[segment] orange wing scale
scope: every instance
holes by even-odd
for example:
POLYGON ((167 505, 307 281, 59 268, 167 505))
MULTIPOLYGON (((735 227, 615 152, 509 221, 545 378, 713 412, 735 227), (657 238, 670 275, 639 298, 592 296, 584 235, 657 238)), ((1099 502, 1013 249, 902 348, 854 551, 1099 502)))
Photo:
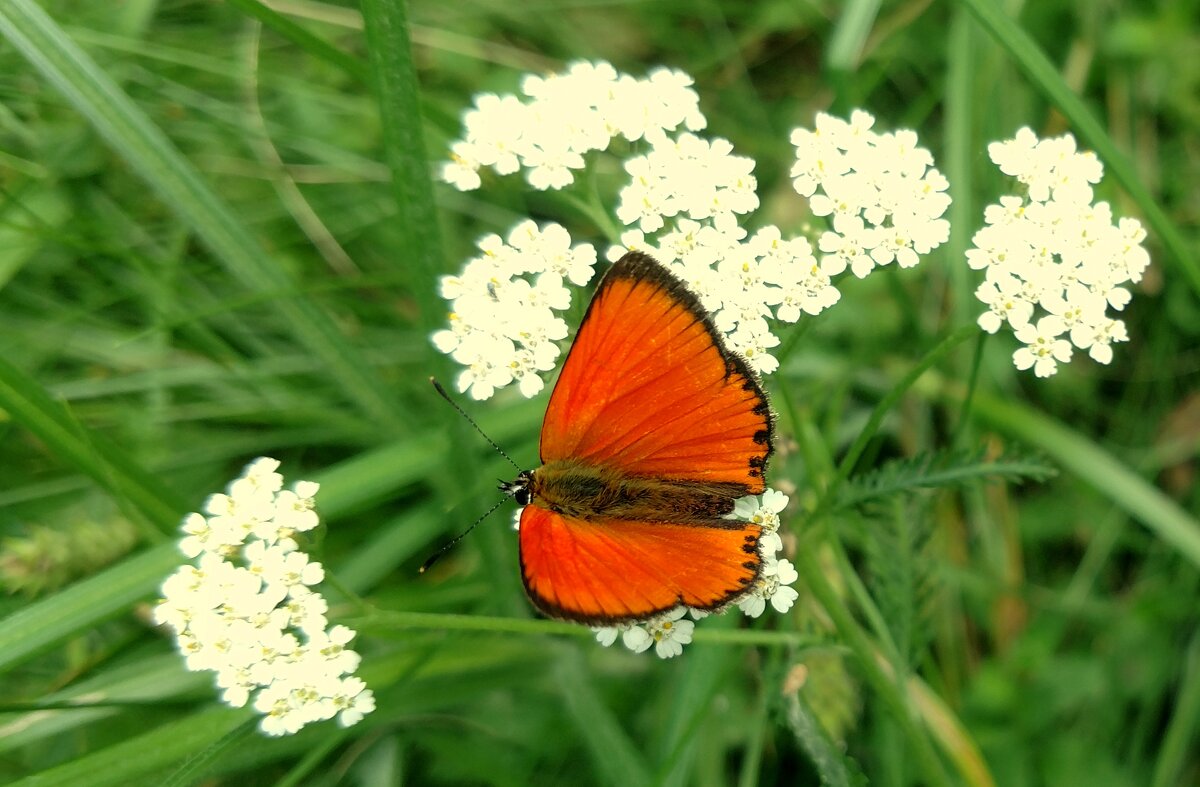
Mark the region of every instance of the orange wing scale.
POLYGON ((725 350, 697 298, 655 261, 643 255, 630 252, 610 269, 593 299, 551 397, 541 435, 542 462, 568 458, 615 467, 629 474, 677 479, 744 483, 748 493, 761 493, 764 488, 762 473, 770 451, 770 415, 765 396, 743 358, 725 350))
POLYGON ((551 616, 597 625, 648 617, 681 604, 702 609, 716 609, 741 595, 758 575, 760 559, 756 548, 761 528, 748 523, 740 529, 608 520, 600 524, 571 519, 531 504, 522 513, 520 531, 522 570, 527 591, 537 607, 551 616))

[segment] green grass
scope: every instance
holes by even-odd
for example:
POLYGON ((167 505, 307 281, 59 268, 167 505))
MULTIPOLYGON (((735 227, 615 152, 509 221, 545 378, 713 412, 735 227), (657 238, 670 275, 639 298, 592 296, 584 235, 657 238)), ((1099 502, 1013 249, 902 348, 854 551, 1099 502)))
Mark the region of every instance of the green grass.
MULTIPOLYGON (((429 3, 197 2, 6 0, 0 10, 0 577, 10 592, 0 598, 0 782, 39 784, 767 784, 1174 785, 1200 782, 1200 490, 1197 486, 1200 281, 1197 259, 1200 3, 1048 3, 906 3, 429 3), (910 271, 887 271, 845 286, 841 303, 800 328, 783 368, 768 380, 783 437, 770 482, 794 491, 786 523, 803 594, 792 613, 748 626, 732 616, 706 622, 679 660, 599 648, 584 628, 535 619, 522 591, 506 507, 422 577, 416 567, 494 502, 494 480, 513 471, 432 393, 426 379, 455 374, 426 338, 445 318, 435 281, 473 253, 475 239, 531 215, 603 245, 612 219, 507 178, 465 195, 428 180, 476 92, 514 90, 522 72, 551 70, 575 58, 606 59, 635 76, 664 63, 693 74, 712 131, 755 159, 765 220, 797 232, 806 214, 788 185, 789 131, 821 110, 871 109, 880 128, 914 127, 952 182, 952 240, 910 271), (208 675, 186 673, 168 638, 147 625, 149 604, 178 559, 171 540, 180 518, 262 454, 281 458, 286 478, 320 480, 323 527, 310 548, 330 572, 331 619, 352 624, 379 710, 348 731, 326 722, 287 739, 262 739, 248 714, 219 706, 208 675), (1124 313, 1131 337, 1108 367, 1079 358, 1049 381, 1015 372, 1011 336, 973 342, 978 274, 962 261, 983 206, 1005 192, 985 148, 1024 124, 1047 136, 1070 130, 1107 165, 1099 197, 1147 223, 1153 266, 1124 313), (23 544, 57 545, 29 561, 23 544)), ((544 394, 530 402, 508 394, 468 409, 520 464, 534 465, 544 394)))

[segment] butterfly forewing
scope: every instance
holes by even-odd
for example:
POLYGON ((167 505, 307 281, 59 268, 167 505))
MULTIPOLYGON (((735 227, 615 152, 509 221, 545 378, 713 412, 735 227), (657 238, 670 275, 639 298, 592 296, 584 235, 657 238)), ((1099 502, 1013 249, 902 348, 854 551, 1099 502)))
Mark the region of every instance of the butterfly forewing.
POLYGON ((743 483, 750 494, 763 491, 763 470, 770 453, 771 421, 766 399, 754 375, 740 357, 726 350, 697 298, 659 264, 642 254, 629 253, 611 268, 596 293, 550 399, 541 435, 542 462, 568 458, 603 463, 636 475, 743 483))

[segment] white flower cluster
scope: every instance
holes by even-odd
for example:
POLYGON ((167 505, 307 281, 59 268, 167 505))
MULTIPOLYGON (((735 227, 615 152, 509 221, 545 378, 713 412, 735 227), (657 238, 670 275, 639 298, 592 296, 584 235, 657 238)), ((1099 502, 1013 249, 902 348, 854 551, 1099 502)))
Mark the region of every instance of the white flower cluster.
POLYGON ((1014 177, 1028 189, 1025 197, 1007 196, 985 209, 985 226, 973 236, 974 248, 967 252, 969 267, 985 270, 985 279, 975 294, 989 309, 977 321, 986 332, 995 333, 1006 321, 1024 345, 1013 354, 1014 365, 1021 370, 1032 368, 1038 377, 1051 376, 1073 356, 1072 346, 1085 351, 1096 361, 1107 365, 1112 359, 1111 343, 1128 340, 1125 323, 1108 315, 1108 307, 1121 311, 1131 298, 1123 283, 1140 281, 1150 259, 1142 244, 1147 234, 1138 220, 1124 217, 1114 224, 1111 208, 1105 201, 1092 204, 1094 184, 1100 183, 1104 167, 1091 151, 1078 152, 1073 135, 1041 140, 1028 128, 1021 128, 1013 139, 989 144, 989 157, 1004 173, 1014 177))
POLYGON ((790 138, 796 149, 796 161, 791 172, 795 191, 808 199, 814 215, 831 217, 832 229, 822 234, 818 242, 824 273, 835 276, 849 267, 855 276, 863 279, 873 268, 895 262, 902 268, 914 267, 922 256, 948 240, 949 222, 941 218, 952 200, 945 192, 949 182, 934 166, 930 151, 918 146, 916 133, 907 129, 883 134, 871 131, 875 118, 865 111, 855 109, 848 122, 821 112, 816 117, 815 130, 795 129, 790 138))
POLYGON ((932 165, 932 158, 910 130, 878 135, 870 130, 875 118, 859 109, 848 122, 818 113, 815 131, 796 129, 791 133, 797 159, 792 171, 796 191, 808 198, 814 215, 829 217, 832 227, 818 238, 819 260, 806 237, 785 239, 778 227, 765 226, 748 239, 737 218, 758 208, 751 160, 735 155, 722 139, 699 149, 684 133, 677 141, 666 139, 650 153, 626 164, 633 182, 624 190, 616 215, 625 223, 639 226, 621 235, 621 245, 610 248, 608 258, 616 260, 627 248, 645 251, 671 267, 695 291, 734 351, 743 354, 755 370, 767 375, 779 366, 768 350, 780 343, 766 320, 794 322, 803 314, 815 315, 839 301, 840 293, 831 280, 848 268, 861 279, 876 267, 894 262, 908 268, 948 238, 949 224, 941 217, 950 203, 946 180, 932 165))
POLYGON ((441 178, 462 191, 480 187, 479 169, 487 167, 504 176, 525 168, 527 181, 537 190, 560 189, 574 182, 573 171, 585 167, 584 154, 607 148, 613 137, 620 135, 631 141, 683 126, 694 131, 705 126, 691 78, 683 72, 659 67, 642 80, 616 71, 609 63, 580 61, 570 65, 565 73, 546 76, 528 75, 520 83, 525 99, 514 95, 479 94, 475 100, 475 107, 464 115, 464 138, 451 144, 452 160, 443 166, 441 178))
POLYGON ((441 278, 441 295, 451 303, 450 328, 432 334, 434 345, 466 368, 459 375, 456 388, 478 400, 490 398, 496 390, 516 381, 523 395, 533 397, 545 385, 540 373, 553 369, 560 352, 557 342, 567 336, 566 322, 554 313, 569 308, 572 294, 565 281, 580 287, 591 279, 596 258, 595 248, 587 244, 572 245, 568 231, 554 223, 541 228, 527 220, 517 225, 508 235, 507 243, 497 235, 488 235, 478 242, 482 254, 468 262, 461 275, 441 278))
POLYGON ((619 220, 626 225, 636 224, 644 232, 655 232, 663 228, 665 218, 684 214, 692 220, 708 220, 720 231, 728 231, 737 227, 737 215, 750 213, 758 207, 757 180, 751 173, 756 163, 750 158, 734 155, 732 143, 720 138, 710 140, 685 132, 673 138, 661 133, 648 138, 650 152, 627 160, 624 167, 632 180, 621 191, 616 213, 619 220))
MULTIPOLYGON (((478 187, 481 165, 506 175, 525 167, 530 182, 538 188, 559 188, 571 182, 588 151, 604 149, 615 135, 644 140, 645 152, 624 162, 628 183, 621 189, 614 213, 627 229, 606 255, 613 262, 629 250, 644 251, 672 269, 700 297, 730 349, 743 355, 754 370, 767 375, 779 367, 769 350, 780 343, 768 321, 796 322, 802 314, 815 315, 839 301, 840 293, 830 279, 849 268, 860 279, 876 267, 893 262, 908 268, 948 238, 946 180, 932 165, 931 153, 918 146, 915 132, 874 133, 872 115, 856 110, 848 122, 820 113, 814 130, 794 129, 792 136, 797 158, 792 174, 797 191, 809 199, 813 214, 828 218, 830 229, 818 237, 819 259, 807 237, 785 237, 778 227, 766 226, 748 238, 741 219, 759 208, 753 159, 735 154, 729 141, 690 133, 706 126, 690 76, 661 68, 642 80, 618 73, 606 62, 572 64, 565 74, 524 79, 525 101, 515 96, 480 95, 464 119, 465 139, 453 145, 453 160, 444 167, 442 178, 462 189, 478 187)), ((489 330, 483 322, 498 308, 466 309, 485 305, 474 287, 475 298, 453 309, 450 329, 434 336, 438 346, 468 368, 458 386, 480 399, 516 379, 527 397, 543 388, 539 373, 552 370, 557 353, 553 342, 566 336, 560 322, 542 310, 530 335, 540 348, 516 347, 512 330, 489 330), (477 340, 463 344, 462 335, 475 335, 477 340)), ((442 294, 454 300, 460 279, 451 277, 442 294)), ((495 282, 486 295, 496 301, 495 282)))
MULTIPOLYGON (((789 502, 786 494, 768 488, 762 496, 748 496, 736 501, 734 512, 728 518, 754 522, 762 527, 759 548, 763 566, 758 579, 734 604, 748 617, 757 618, 764 612, 768 603, 781 614, 789 611, 800 594, 790 585, 798 579, 797 571, 787 559, 777 556, 784 546, 778 532, 780 525, 779 515, 789 502)), ((645 621, 627 623, 616 626, 594 628, 597 641, 605 647, 612 645, 619 637, 625 647, 640 654, 653 646, 659 658, 671 658, 681 654, 684 646, 692 641, 695 622, 682 619, 689 614, 696 621, 708 616, 709 612, 681 606, 645 621)))
POLYGON ((162 584, 162 599, 153 611, 156 622, 173 629, 189 670, 213 670, 224 702, 237 708, 246 705, 254 691, 253 707, 264 715, 259 726, 267 735, 293 734, 306 724, 337 717, 340 726, 351 726, 375 708, 374 694, 354 675, 361 657, 346 646, 356 633, 341 624, 327 629, 325 598, 311 588, 324 578, 323 568, 298 549, 293 534, 315 528, 319 521, 312 504, 319 485, 302 481, 285 491, 276 459, 259 458, 246 467, 244 474, 229 485, 227 494, 213 494, 204 505, 207 516, 192 512, 183 522, 180 549, 195 564, 184 564, 162 584))

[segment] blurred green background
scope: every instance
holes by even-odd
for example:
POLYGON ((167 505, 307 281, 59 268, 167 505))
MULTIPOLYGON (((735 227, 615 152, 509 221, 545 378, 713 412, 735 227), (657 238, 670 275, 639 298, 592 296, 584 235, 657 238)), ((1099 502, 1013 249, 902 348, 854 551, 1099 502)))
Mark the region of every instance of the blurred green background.
MULTIPOLYGON (((48 784, 769 784, 1177 785, 1200 783, 1200 533, 1196 465, 1200 436, 1200 271, 1195 260, 1200 199, 1200 3, 1180 2, 536 2, 410 3, 410 53, 390 2, 127 0, 113 3, 7 0, 0 7, 0 365, 0 669, 0 781, 48 784), (815 319, 768 386, 780 415, 781 446, 770 480, 793 495, 787 542, 820 566, 832 597, 803 593, 793 612, 754 623, 758 645, 737 641, 734 615, 699 626, 713 633, 670 662, 595 645, 588 632, 535 621, 521 589, 508 509, 501 510, 423 578, 415 573, 425 556, 493 504, 495 479, 514 473, 427 385, 456 371, 426 339, 446 319, 435 281, 474 253, 474 240, 532 215, 605 247, 602 231, 559 195, 530 192, 519 177, 485 180, 484 190, 463 194, 436 183, 430 213, 412 130, 418 129, 435 168, 476 92, 515 92, 522 72, 550 72, 577 58, 605 59, 636 77, 662 63, 692 74, 713 133, 755 159, 764 222, 796 233, 809 218, 790 186, 788 133, 822 111, 871 110, 880 129, 915 128, 951 181, 953 238, 917 267, 846 284, 841 304, 815 319), (185 673, 168 638, 147 625, 147 603, 178 559, 169 540, 179 521, 259 454, 281 458, 286 478, 322 481, 318 505, 328 526, 309 548, 331 571, 332 620, 351 622, 380 709, 349 731, 327 722, 286 740, 263 740, 240 713, 217 706, 209 675, 185 673), (1011 335, 984 342, 972 409, 962 414, 975 345, 957 345, 889 411, 855 474, 908 458, 905 492, 838 509, 829 521, 847 549, 830 549, 803 517, 880 400, 946 334, 975 320, 977 275, 962 258, 987 204, 1009 189, 987 159, 985 146, 1025 124, 1045 137, 1071 130, 1106 162, 1098 197, 1147 223, 1153 265, 1124 314, 1131 338, 1105 367, 1081 357, 1047 381, 1013 370, 1011 335), (976 467, 999 456, 1061 471, 1040 483, 918 481, 938 467, 976 467), (405 69, 418 77, 423 124, 405 102, 405 69)), ((517 462, 533 467, 544 396, 526 402, 511 392, 468 409, 517 462)))

